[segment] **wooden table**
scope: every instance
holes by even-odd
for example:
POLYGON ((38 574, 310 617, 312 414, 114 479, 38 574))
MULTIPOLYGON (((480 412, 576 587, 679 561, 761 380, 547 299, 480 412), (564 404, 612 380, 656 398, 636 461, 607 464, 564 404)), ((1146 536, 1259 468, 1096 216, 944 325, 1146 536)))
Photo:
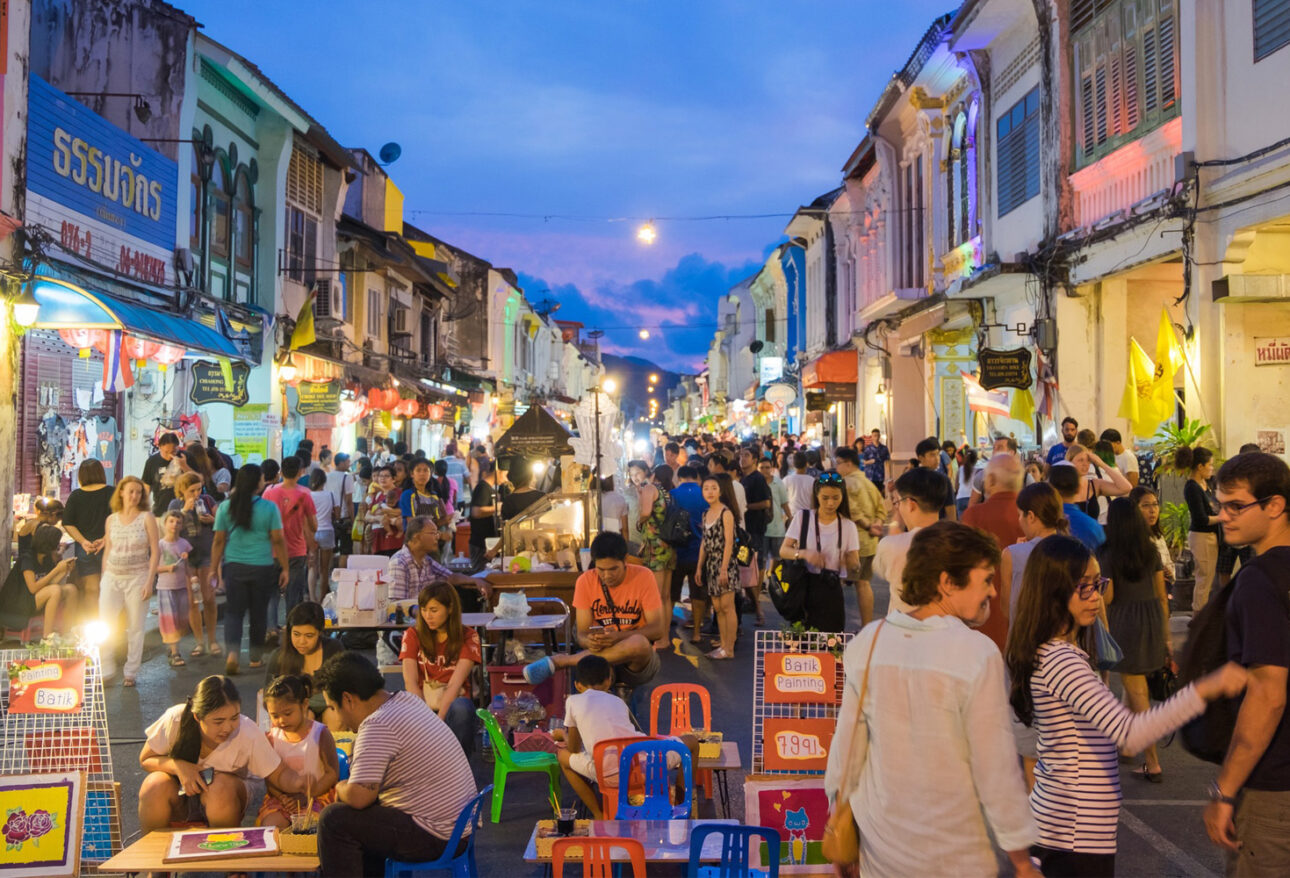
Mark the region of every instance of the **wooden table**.
POLYGON ((320 865, 318 857, 283 854, 276 856, 213 858, 185 863, 162 863, 173 833, 167 831, 155 831, 149 833, 97 867, 100 872, 119 873, 171 872, 175 873, 194 872, 218 873, 223 872, 273 872, 306 873, 317 872, 320 865))
POLYGON ((737 742, 731 741, 723 741, 720 756, 714 759, 698 759, 695 764, 695 770, 711 770, 718 787, 719 796, 722 807, 722 814, 729 818, 731 813, 730 809, 728 783, 728 771, 743 769, 737 742))
MULTIPOLYGON (((702 824, 738 825, 738 821, 731 819, 711 820, 670 820, 652 821, 630 820, 596 820, 591 822, 590 837, 605 837, 630 838, 640 841, 644 847, 646 861, 653 863, 670 863, 689 862, 690 834, 695 826, 702 824)), ((707 862, 720 862, 722 842, 720 836, 714 835, 705 840, 700 859, 707 862)), ((536 823, 523 856, 525 862, 550 864, 550 858, 538 858, 536 844, 538 829, 536 823)), ((620 848, 611 852, 615 861, 625 862, 630 860, 620 848)))

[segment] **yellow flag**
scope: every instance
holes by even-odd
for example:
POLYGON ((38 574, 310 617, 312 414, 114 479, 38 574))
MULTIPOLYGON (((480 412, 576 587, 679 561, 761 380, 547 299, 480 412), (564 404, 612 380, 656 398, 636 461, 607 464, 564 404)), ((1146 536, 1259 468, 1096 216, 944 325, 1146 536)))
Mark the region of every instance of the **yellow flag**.
POLYGON ((316 286, 312 286, 300 311, 289 344, 289 349, 294 350, 316 342, 313 305, 317 292, 316 286))
POLYGON ((1035 411, 1035 403, 1033 395, 1029 389, 1014 389, 1012 395, 1009 417, 1027 424, 1033 424, 1035 411))
POLYGON ((1166 308, 1162 305, 1162 312, 1158 332, 1156 348, 1156 362, 1153 380, 1153 396, 1156 410, 1162 420, 1171 416, 1176 408, 1174 384, 1175 374, 1184 362, 1184 354, 1178 342, 1172 321, 1166 308))
POLYGON ((1164 416, 1159 414, 1153 392, 1154 364, 1135 338, 1131 338, 1131 346, 1126 381, 1118 416, 1128 419, 1133 433, 1139 437, 1152 436, 1164 416))
POLYGON ((234 380, 231 362, 229 358, 225 357, 217 357, 217 361, 221 372, 226 391, 231 393, 234 388, 234 380))

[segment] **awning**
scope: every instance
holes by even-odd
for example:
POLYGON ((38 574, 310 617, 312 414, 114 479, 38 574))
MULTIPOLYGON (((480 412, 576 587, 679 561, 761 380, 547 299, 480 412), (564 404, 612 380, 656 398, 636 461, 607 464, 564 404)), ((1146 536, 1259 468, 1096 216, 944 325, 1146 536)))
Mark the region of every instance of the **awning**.
POLYGON ((43 329, 87 329, 118 330, 195 351, 233 359, 243 359, 242 354, 232 342, 216 331, 198 322, 177 314, 168 313, 101 293, 92 293, 71 283, 53 278, 38 277, 30 281, 31 291, 40 306, 38 318, 33 327, 43 329))
POLYGON ((804 387, 814 387, 819 385, 849 383, 854 385, 858 380, 858 352, 854 349, 830 351, 802 368, 802 382, 804 387))

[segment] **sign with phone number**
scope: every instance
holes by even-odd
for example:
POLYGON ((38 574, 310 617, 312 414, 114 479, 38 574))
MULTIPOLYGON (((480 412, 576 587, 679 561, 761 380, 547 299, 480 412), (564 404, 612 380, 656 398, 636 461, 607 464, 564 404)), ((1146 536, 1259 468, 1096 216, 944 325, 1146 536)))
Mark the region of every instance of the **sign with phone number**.
POLYGON ((764 760, 765 769, 769 771, 791 771, 796 772, 823 771, 827 768, 828 752, 836 725, 836 718, 825 718, 767 717, 763 722, 764 760))

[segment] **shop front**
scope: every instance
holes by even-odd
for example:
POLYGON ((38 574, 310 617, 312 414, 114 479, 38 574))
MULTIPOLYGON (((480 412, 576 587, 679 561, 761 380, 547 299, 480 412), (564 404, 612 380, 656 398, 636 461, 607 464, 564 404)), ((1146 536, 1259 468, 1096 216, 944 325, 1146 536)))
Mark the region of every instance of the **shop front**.
POLYGON ((830 448, 852 444, 856 435, 856 393, 859 372, 857 351, 853 348, 828 352, 802 366, 801 372, 806 412, 806 433, 810 439, 830 448))

